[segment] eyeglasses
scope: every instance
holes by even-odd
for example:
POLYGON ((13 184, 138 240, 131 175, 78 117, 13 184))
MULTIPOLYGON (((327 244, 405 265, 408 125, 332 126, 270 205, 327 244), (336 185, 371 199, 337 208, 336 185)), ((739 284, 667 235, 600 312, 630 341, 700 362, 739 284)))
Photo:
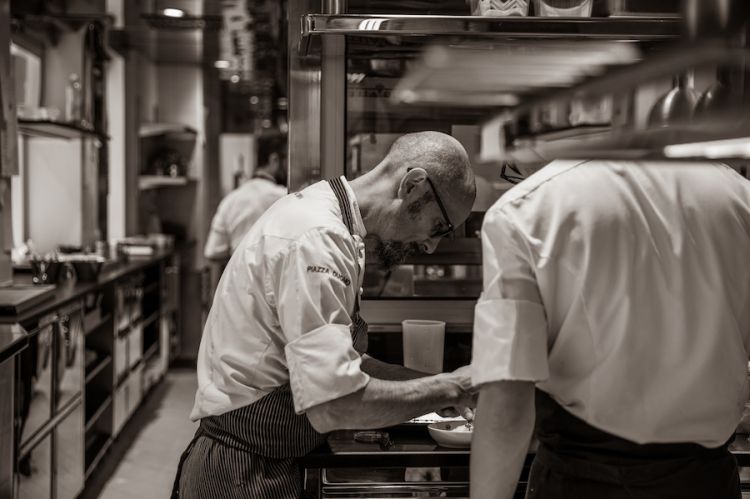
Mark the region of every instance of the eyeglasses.
MULTIPOLYGON (((453 232, 456 229, 450 221, 449 217, 440 197, 433 183, 427 175, 426 179, 432 191, 439 208, 446 224, 446 228, 441 230, 436 231, 431 234, 431 237, 443 237, 453 232)), ((412 167, 406 170, 411 171, 412 167)))
POLYGON ((500 175, 501 179, 505 180, 512 184, 517 184, 525 179, 521 174, 521 173, 512 163, 505 162, 502 166, 500 175), (516 174, 508 174, 506 170, 510 170, 516 174))

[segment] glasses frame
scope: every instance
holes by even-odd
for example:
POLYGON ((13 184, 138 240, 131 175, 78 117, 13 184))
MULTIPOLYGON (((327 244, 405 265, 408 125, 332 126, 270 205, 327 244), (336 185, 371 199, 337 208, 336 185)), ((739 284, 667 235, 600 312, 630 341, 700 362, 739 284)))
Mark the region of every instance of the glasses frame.
POLYGON ((502 166, 500 174, 500 178, 512 184, 517 184, 526 179, 524 178, 521 173, 513 164, 508 162, 504 162, 502 166), (515 173, 515 175, 506 173, 507 170, 510 170, 515 173))
MULTIPOLYGON (((455 228, 450 219, 439 195, 433 183, 429 177, 429 174, 426 173, 426 179, 433 193, 436 202, 440 210, 446 224, 447 228, 443 230, 437 231, 432 234, 431 237, 443 237, 455 231, 455 228)), ((408 168, 407 172, 412 170, 414 168, 408 168)))

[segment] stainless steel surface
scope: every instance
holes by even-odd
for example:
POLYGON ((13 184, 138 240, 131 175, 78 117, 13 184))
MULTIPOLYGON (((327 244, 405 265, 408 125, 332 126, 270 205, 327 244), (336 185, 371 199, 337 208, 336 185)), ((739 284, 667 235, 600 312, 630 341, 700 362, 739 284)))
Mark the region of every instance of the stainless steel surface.
POLYGON ((14 451, 15 443, 13 410, 14 404, 14 390, 15 386, 14 365, 13 358, 0 363, 0 497, 7 498, 12 497, 14 469, 14 451))
POLYGON ((469 497, 468 468, 447 468, 417 469, 413 468, 333 469, 323 469, 321 475, 321 485, 322 499, 343 498, 364 498, 423 497, 469 497), (444 474, 453 477, 442 479, 444 474))
POLYGON ((320 138, 321 152, 321 174, 323 178, 332 178, 344 171, 346 144, 345 126, 346 120, 346 63, 345 59, 346 41, 344 37, 339 35, 324 35, 321 41, 322 45, 321 58, 321 97, 322 101, 320 138))
POLYGON ((54 323, 47 321, 57 316, 49 316, 43 321, 37 334, 32 331, 29 346, 16 359, 17 390, 16 395, 16 410, 19 441, 19 445, 24 445, 46 424, 50 421, 52 414, 54 350, 54 340, 55 328, 54 323))
MULTIPOLYGON (((295 29, 293 22, 289 30, 290 59, 289 64, 290 77, 289 82, 289 146, 289 189, 293 192, 321 178, 321 136, 320 132, 321 120, 321 67, 319 58, 302 58, 295 49, 301 42, 301 30, 295 29)), ((288 5, 288 16, 290 20, 300 19, 305 14, 316 11, 320 8, 320 2, 315 0, 289 0, 288 5)))
POLYGON ((56 410, 62 409, 74 398, 81 394, 84 386, 85 371, 84 346, 83 313, 79 303, 71 307, 67 307, 59 312, 59 320, 56 324, 57 360, 55 388, 55 404, 56 410))
POLYGON ((52 499, 52 479, 53 475, 52 466, 52 442, 53 438, 50 432, 35 446, 26 452, 20 455, 17 464, 17 478, 16 499, 52 499))
POLYGON ((366 15, 307 14, 303 17, 301 46, 303 56, 311 45, 308 38, 315 35, 337 34, 342 35, 373 36, 397 35, 406 36, 437 35, 478 36, 500 38, 530 38, 634 40, 660 40, 677 38, 680 33, 680 21, 676 19, 650 18, 567 18, 451 16, 366 15))
POLYGON ((55 440, 55 450, 56 458, 55 481, 56 499, 75 499, 84 487, 84 409, 83 402, 74 405, 67 415, 54 430, 55 440))

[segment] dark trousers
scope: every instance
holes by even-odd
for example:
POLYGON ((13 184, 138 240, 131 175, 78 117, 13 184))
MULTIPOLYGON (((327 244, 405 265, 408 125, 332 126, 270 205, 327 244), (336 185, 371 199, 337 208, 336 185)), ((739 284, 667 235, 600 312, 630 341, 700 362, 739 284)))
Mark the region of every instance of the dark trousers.
POLYGON ((596 463, 594 455, 588 460, 563 457, 540 450, 530 471, 527 499, 741 499, 740 485, 735 458, 727 451, 723 456, 706 459, 697 458, 627 466, 616 466, 596 463))
POLYGON ((537 430, 540 446, 530 472, 526 499, 741 499, 738 470, 735 458, 728 450, 728 443, 718 448, 708 449, 693 443, 675 444, 636 444, 592 427, 566 411, 547 395, 538 390, 536 402, 538 417, 537 430))

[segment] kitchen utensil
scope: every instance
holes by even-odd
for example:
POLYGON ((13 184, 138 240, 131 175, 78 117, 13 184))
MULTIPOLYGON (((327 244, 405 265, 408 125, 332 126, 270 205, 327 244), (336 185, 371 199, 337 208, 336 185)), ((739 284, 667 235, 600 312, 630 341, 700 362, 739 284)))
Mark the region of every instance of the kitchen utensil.
POLYGON ((698 94, 693 88, 693 76, 691 72, 685 72, 674 76, 673 81, 673 88, 660 98, 654 105, 649 113, 648 122, 649 126, 667 126, 675 124, 688 122, 692 118, 698 98, 698 94))
POLYGON ((32 259, 30 261, 32 272, 32 282, 35 284, 53 284, 57 282, 58 276, 63 265, 59 261, 44 259, 32 259))
POLYGON ((421 372, 435 374, 442 372, 443 368, 445 322, 430 320, 403 320, 402 326, 404 367, 421 372))
POLYGON ((592 9, 593 0, 534 0, 534 10, 536 16, 551 17, 590 17, 592 9))
POLYGON ((430 435, 437 443, 444 447, 461 448, 470 447, 473 433, 472 429, 467 426, 468 422, 464 420, 452 422, 440 422, 431 424, 427 427, 430 435))
POLYGON ((529 0, 472 0, 471 2, 473 15, 494 17, 517 16, 528 16, 529 0))
POLYGON ((729 70, 725 68, 718 68, 716 74, 716 82, 709 87, 701 96, 698 101, 695 108, 695 117, 703 117, 716 113, 723 113, 732 110, 732 105, 739 101, 735 101, 735 95, 730 85, 730 79, 729 70))

